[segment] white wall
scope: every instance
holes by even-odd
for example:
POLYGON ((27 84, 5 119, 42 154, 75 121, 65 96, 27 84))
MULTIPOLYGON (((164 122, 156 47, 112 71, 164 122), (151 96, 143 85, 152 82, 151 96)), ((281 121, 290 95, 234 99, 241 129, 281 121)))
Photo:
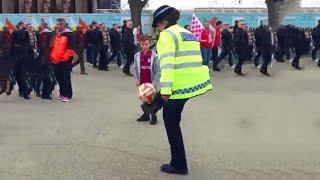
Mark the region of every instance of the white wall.
MULTIPOLYGON (((145 9, 151 9, 153 10, 163 5, 169 5, 177 8, 178 9, 191 9, 198 8, 219 7, 226 7, 224 8, 230 7, 234 8, 239 7, 245 8, 246 7, 251 7, 251 8, 255 7, 259 8, 263 7, 264 8, 266 7, 265 2, 265 0, 241 0, 241 3, 239 3, 239 0, 149 0, 149 2, 145 9)), ((302 1, 301 3, 302 7, 320 7, 320 0, 301 0, 302 1)), ((127 0, 122 0, 122 7, 123 9, 127 9, 129 8, 127 2, 127 0)))

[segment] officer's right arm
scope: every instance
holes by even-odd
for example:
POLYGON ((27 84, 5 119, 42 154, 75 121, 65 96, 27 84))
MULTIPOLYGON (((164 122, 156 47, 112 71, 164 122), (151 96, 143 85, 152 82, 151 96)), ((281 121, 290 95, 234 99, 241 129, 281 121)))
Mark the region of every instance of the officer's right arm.
POLYGON ((159 39, 157 43, 157 47, 158 55, 160 62, 161 77, 160 78, 160 89, 161 87, 160 93, 163 95, 168 95, 168 96, 172 95, 172 86, 174 81, 174 77, 175 57, 175 53, 176 49, 175 44, 171 35, 164 31, 165 32, 161 32, 159 39))

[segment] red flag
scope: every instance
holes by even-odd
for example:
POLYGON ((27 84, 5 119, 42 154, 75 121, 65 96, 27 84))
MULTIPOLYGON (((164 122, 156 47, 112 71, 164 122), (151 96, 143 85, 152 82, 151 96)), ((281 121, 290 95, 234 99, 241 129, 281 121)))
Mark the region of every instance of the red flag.
POLYGON ((193 34, 198 38, 200 38, 201 34, 202 29, 203 31, 203 26, 202 24, 195 14, 193 14, 192 21, 191 29, 193 34))
POLYGON ((80 18, 79 19, 79 25, 82 29, 85 33, 89 28, 87 24, 80 18))
POLYGON ((8 18, 6 18, 5 25, 6 26, 8 27, 10 32, 13 32, 15 30, 15 26, 12 24, 8 18))

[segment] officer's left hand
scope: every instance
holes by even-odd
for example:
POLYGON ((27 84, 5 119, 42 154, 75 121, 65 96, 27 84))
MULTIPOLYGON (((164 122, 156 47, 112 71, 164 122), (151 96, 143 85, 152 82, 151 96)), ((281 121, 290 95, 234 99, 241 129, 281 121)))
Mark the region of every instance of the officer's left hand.
POLYGON ((166 102, 170 99, 170 96, 166 95, 162 95, 162 99, 166 102))

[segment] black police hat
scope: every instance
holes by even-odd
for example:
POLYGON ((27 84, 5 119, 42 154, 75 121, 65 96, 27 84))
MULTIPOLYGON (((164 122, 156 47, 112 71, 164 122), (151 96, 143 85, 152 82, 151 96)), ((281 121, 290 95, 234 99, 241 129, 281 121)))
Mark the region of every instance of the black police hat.
POLYGON ((160 7, 154 12, 154 16, 153 14, 154 17, 152 25, 152 27, 157 27, 157 25, 158 21, 163 20, 163 18, 167 17, 165 16, 171 13, 176 10, 174 7, 171 7, 167 5, 165 5, 160 7))
POLYGON ((24 25, 24 22, 20 21, 19 20, 18 25, 24 25))
POLYGON ((90 24, 95 25, 97 25, 97 23, 98 22, 94 21, 90 24))

